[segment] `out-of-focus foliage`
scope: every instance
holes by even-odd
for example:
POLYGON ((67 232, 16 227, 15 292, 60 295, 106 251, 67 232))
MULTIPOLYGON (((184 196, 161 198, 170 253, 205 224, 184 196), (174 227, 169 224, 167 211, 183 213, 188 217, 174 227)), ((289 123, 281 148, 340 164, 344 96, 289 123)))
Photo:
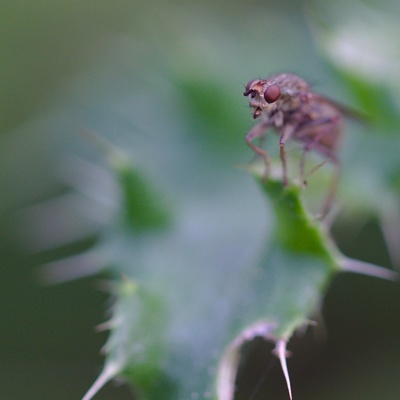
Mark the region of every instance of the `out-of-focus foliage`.
POLYGON ((365 214, 374 215, 380 220, 394 265, 400 265, 399 237, 400 233, 400 206, 399 195, 400 163, 397 150, 400 145, 399 127, 400 123, 400 87, 397 78, 400 71, 400 48, 394 39, 400 31, 395 17, 400 11, 398 3, 387 3, 383 6, 372 3, 353 2, 343 4, 339 7, 322 9, 320 14, 310 14, 310 21, 316 41, 330 66, 354 100, 354 106, 366 116, 361 133, 349 135, 345 149, 345 170, 343 187, 346 195, 344 204, 350 214, 358 213, 363 209, 365 214))
MULTIPOLYGON (((113 352, 127 336, 143 328, 142 336, 159 335, 161 345, 141 354, 149 361, 149 370, 124 371, 135 378, 139 388, 153 394, 167 387, 173 397, 175 383, 158 367, 171 357, 166 350, 179 346, 187 359, 175 364, 170 376, 185 376, 186 366, 198 360, 198 374, 185 382, 192 394, 207 392, 208 387, 195 387, 194 381, 209 381, 216 371, 203 369, 211 356, 214 365, 225 344, 221 332, 234 332, 226 317, 236 305, 231 299, 240 299, 237 312, 251 321, 260 308, 255 293, 242 291, 249 277, 247 267, 257 266, 271 237, 274 217, 249 175, 231 167, 252 158, 242 139, 252 123, 241 88, 251 78, 285 70, 294 72, 315 83, 317 90, 371 114, 375 127, 351 126, 341 155, 344 163, 339 201, 349 210, 365 216, 376 214, 385 219, 388 242, 397 231, 398 193, 397 129, 398 89, 388 70, 366 76, 342 64, 333 44, 340 42, 342 26, 346 25, 345 40, 372 38, 377 30, 387 45, 373 48, 392 51, 396 36, 381 29, 363 29, 363 13, 346 11, 345 5, 316 5, 319 14, 330 17, 323 30, 317 21, 311 22, 307 2, 254 3, 204 2, 196 4, 134 1, 32 2, 19 0, 0 4, 1 82, 1 217, 5 224, 2 261, 5 276, 2 326, 3 370, 12 371, 3 374, 4 382, 17 382, 12 387, 0 384, 7 398, 75 398, 89 386, 90 377, 72 390, 71 382, 78 380, 76 365, 81 363, 95 335, 79 343, 82 322, 89 318, 79 314, 92 294, 78 294, 78 283, 71 284, 70 300, 56 302, 64 288, 56 286, 49 302, 43 291, 13 276, 20 271, 30 277, 32 272, 25 267, 38 261, 27 257, 20 246, 13 250, 22 232, 43 260, 51 262, 49 279, 58 280, 92 273, 106 266, 112 266, 112 277, 121 283, 113 316, 126 315, 135 323, 108 342, 107 349, 113 352), (119 174, 121 183, 140 179, 141 194, 148 192, 160 217, 150 221, 152 225, 165 220, 164 230, 135 232, 115 223, 124 204, 132 204, 132 193, 124 193, 105 168, 101 152, 81 136, 82 128, 90 128, 122 148, 141 175, 119 174), (25 380, 35 370, 46 376, 57 368, 70 370, 51 387, 40 384, 45 379, 25 380), (307 29, 313 23, 313 33, 337 74, 332 76, 321 62, 307 29), (173 288, 166 303, 156 295, 163 286, 173 288), (171 324, 168 332, 163 331, 169 318, 182 322, 171 324), (216 352, 204 353, 208 339, 216 352), (16 207, 37 204, 15 214, 16 207), (178 313, 169 316, 165 304, 178 313), (193 333, 199 335, 193 349, 193 333), (18 237, 14 220, 19 219, 18 237)), ((340 376, 341 366, 334 384, 357 399, 366 395, 350 388, 373 385, 374 379, 360 382, 349 366, 347 376, 340 376)), ((336 396, 331 384, 321 388, 313 377, 302 381, 307 397, 336 396)), ((379 376, 377 387, 387 389, 386 398, 397 392, 397 379, 384 385, 385 377, 379 376)), ((379 26, 391 27, 386 7, 379 5, 379 26)), ((121 318, 110 318, 110 328, 121 327, 121 318)), ((381 358, 357 353, 371 364, 381 358)), ((270 135, 268 145, 273 151, 277 137, 270 135)), ((147 226, 149 218, 142 218, 141 227, 147 226)), ((372 21, 378 13, 372 3, 372 21)), ((376 299, 382 309, 391 306, 376 299)))

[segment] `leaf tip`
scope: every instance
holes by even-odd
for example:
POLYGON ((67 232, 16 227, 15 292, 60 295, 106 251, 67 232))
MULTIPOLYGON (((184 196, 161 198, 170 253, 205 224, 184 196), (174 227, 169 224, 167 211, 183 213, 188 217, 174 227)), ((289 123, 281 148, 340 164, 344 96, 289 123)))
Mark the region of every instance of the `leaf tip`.
POLYGON ((81 400, 92 400, 97 393, 112 379, 120 372, 120 366, 114 363, 110 363, 105 366, 103 370, 83 397, 81 400))
POLYGON ((288 371, 286 359, 287 355, 286 347, 287 343, 284 339, 278 339, 276 345, 275 350, 275 354, 276 354, 278 358, 283 372, 287 387, 289 395, 290 400, 293 400, 291 385, 289 373, 288 371))

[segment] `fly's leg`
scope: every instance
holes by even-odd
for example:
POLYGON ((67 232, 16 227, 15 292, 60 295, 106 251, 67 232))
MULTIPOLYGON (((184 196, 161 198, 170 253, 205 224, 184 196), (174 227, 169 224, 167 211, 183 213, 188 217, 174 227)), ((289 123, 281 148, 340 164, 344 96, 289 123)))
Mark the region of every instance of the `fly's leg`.
POLYGON ((339 181, 340 171, 340 163, 338 159, 332 154, 333 157, 330 158, 334 166, 334 173, 331 182, 329 186, 327 195, 321 208, 320 214, 319 216, 321 219, 325 217, 331 209, 332 205, 337 189, 339 181))
POLYGON ((333 176, 331 181, 329 185, 328 191, 319 213, 318 218, 321 219, 325 217, 331 209, 332 205, 336 192, 339 181, 340 171, 340 163, 335 154, 330 150, 325 150, 324 153, 328 158, 323 161, 314 167, 306 173, 304 173, 304 164, 305 156, 308 150, 306 148, 303 152, 300 167, 300 174, 303 185, 306 186, 307 182, 306 177, 311 175, 328 162, 332 162, 334 169, 333 176))
MULTIPOLYGON (((297 135, 300 140, 305 135, 304 141, 307 143, 304 147, 302 155, 300 162, 300 177, 302 182, 305 187, 307 183, 305 178, 313 173, 329 161, 329 158, 325 160, 312 169, 312 170, 305 173, 305 161, 307 152, 317 147, 323 147, 319 145, 320 140, 326 135, 331 134, 337 127, 338 118, 336 116, 334 117, 317 119, 311 122, 308 122, 301 130, 297 135), (313 135, 312 139, 307 141, 305 139, 308 133, 308 128, 314 128, 320 126, 320 130, 317 134, 313 135)), ((328 148, 324 145, 324 149, 318 149, 325 153, 328 148)))
POLYGON ((305 148, 302 153, 301 159, 300 162, 300 177, 303 187, 306 187, 307 184, 305 170, 305 160, 307 151, 305 148))
POLYGON ((258 155, 262 157, 266 165, 266 169, 263 175, 264 178, 268 177, 269 172, 271 164, 271 160, 269 154, 263 149, 253 144, 252 141, 257 138, 263 138, 265 134, 265 131, 269 128, 269 124, 261 123, 252 128, 248 133, 245 138, 247 145, 258 155))
POLYGON ((330 161, 332 160, 329 158, 326 159, 321 162, 315 166, 310 170, 306 172, 305 171, 305 161, 306 155, 309 151, 308 148, 304 148, 302 154, 302 156, 300 162, 300 176, 301 182, 305 188, 307 186, 307 182, 306 178, 314 173, 324 165, 330 161))
POLYGON ((286 155, 284 144, 280 144, 280 156, 282 164, 282 171, 283 175, 282 178, 283 186, 287 186, 288 184, 287 170, 286 155))
MULTIPOLYGON (((325 217, 332 205, 338 185, 340 173, 340 163, 334 151, 334 149, 320 144, 321 139, 326 135, 333 135, 337 131, 339 119, 336 115, 335 117, 321 119, 313 121, 312 125, 307 127, 313 127, 321 125, 320 131, 305 145, 300 163, 300 174, 303 184, 307 184, 305 178, 313 173, 329 161, 333 163, 334 169, 332 180, 329 186, 328 191, 320 212, 319 218, 325 217), (328 157, 328 158, 320 163, 310 171, 307 173, 304 172, 305 160, 306 153, 313 149, 318 151, 328 157)), ((307 134, 307 129, 303 131, 307 134)))
MULTIPOLYGON (((304 185, 306 185, 306 177, 311 175, 328 162, 332 162, 334 170, 332 179, 329 185, 327 194, 318 215, 318 219, 323 219, 327 215, 331 208, 337 189, 339 181, 340 173, 340 162, 332 151, 326 150, 324 153, 328 158, 323 161, 314 167, 309 171, 303 175, 301 179, 304 185)), ((306 154, 307 150, 306 149, 303 153, 304 156, 306 154)))
POLYGON ((290 125, 286 125, 282 131, 280 137, 279 146, 280 144, 280 156, 282 164, 282 172, 283 176, 282 178, 283 186, 287 186, 288 184, 288 176, 287 169, 286 154, 285 149, 284 147, 287 141, 291 138, 295 131, 295 130, 294 126, 290 125))

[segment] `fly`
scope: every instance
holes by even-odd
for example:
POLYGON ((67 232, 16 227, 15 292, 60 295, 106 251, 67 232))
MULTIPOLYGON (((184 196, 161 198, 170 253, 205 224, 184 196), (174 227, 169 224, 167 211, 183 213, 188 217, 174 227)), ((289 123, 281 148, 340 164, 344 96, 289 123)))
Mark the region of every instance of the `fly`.
POLYGON ((280 156, 283 173, 282 181, 285 187, 288 183, 288 177, 285 145, 291 138, 302 144, 302 155, 300 161, 300 178, 305 185, 305 157, 308 152, 314 151, 328 158, 311 170, 314 171, 330 160, 334 167, 334 175, 328 191, 327 197, 321 211, 323 217, 329 211, 338 183, 340 164, 337 154, 343 133, 343 118, 345 114, 357 117, 358 115, 333 101, 319 94, 312 91, 308 83, 297 75, 289 73, 280 73, 264 79, 256 79, 249 81, 245 88, 244 96, 248 97, 253 118, 260 122, 252 128, 246 136, 246 143, 255 153, 263 158, 268 169, 271 164, 270 156, 265 150, 255 145, 252 140, 263 137, 268 129, 274 129, 279 135, 280 156))

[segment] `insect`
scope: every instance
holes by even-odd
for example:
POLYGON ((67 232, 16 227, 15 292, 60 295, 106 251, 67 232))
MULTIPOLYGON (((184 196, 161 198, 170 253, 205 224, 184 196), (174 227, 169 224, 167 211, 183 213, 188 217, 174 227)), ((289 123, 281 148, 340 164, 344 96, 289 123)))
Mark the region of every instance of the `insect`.
POLYGON ((279 135, 280 155, 283 173, 283 186, 288 185, 288 175, 285 145, 291 138, 302 144, 302 155, 300 161, 300 175, 302 182, 306 185, 305 162, 306 154, 310 151, 314 151, 328 158, 311 170, 312 172, 329 161, 333 163, 334 169, 333 179, 330 185, 325 203, 320 214, 325 215, 329 210, 335 193, 340 171, 340 164, 337 154, 343 131, 343 115, 352 113, 344 107, 329 99, 311 90, 309 84, 297 75, 289 73, 280 73, 264 79, 256 79, 249 81, 245 88, 244 96, 248 97, 253 118, 260 122, 251 129, 246 136, 246 141, 248 145, 255 153, 263 158, 268 169, 267 175, 271 164, 270 156, 265 150, 255 145, 252 140, 264 137, 268 129, 273 128, 279 135))

